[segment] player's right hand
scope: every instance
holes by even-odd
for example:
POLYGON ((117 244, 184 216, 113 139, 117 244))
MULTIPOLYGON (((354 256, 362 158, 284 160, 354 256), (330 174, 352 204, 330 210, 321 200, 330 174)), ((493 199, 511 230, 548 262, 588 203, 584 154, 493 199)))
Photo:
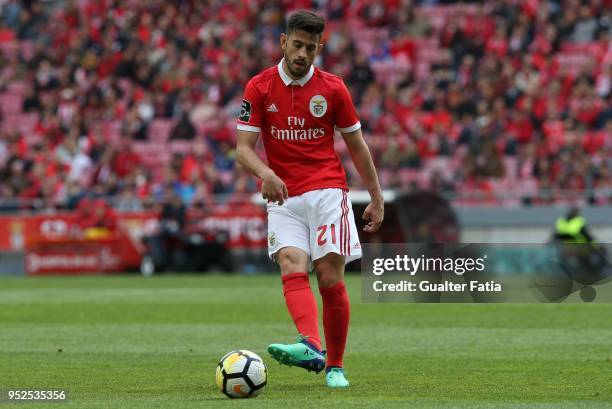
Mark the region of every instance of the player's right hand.
POLYGON ((275 174, 275 173, 271 173, 262 179, 262 195, 264 199, 268 201, 268 203, 273 202, 277 202, 281 206, 288 197, 288 190, 284 182, 275 174))

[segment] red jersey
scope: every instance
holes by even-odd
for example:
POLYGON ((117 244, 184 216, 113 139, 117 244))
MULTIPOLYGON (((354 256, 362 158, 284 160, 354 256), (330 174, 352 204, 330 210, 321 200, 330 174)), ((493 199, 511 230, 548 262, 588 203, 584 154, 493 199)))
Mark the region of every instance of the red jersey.
POLYGON ((312 67, 306 76, 298 80, 293 80, 283 70, 281 61, 277 66, 269 68, 252 78, 246 86, 237 128, 241 130, 261 133, 270 168, 283 180, 291 197, 316 189, 331 188, 347 189, 346 175, 339 158, 334 149, 334 129, 344 133, 356 131, 361 127, 348 90, 341 78, 312 67))

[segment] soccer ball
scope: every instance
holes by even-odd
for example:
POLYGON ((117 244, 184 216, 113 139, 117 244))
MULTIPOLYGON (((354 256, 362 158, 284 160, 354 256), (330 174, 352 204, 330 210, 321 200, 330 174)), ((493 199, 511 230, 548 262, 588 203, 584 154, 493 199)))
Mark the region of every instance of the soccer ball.
POLYGON ((267 369, 262 359, 256 354, 247 350, 237 350, 228 353, 220 359, 216 369, 216 383, 219 389, 227 396, 231 398, 248 398, 258 396, 263 390, 267 382, 267 369))

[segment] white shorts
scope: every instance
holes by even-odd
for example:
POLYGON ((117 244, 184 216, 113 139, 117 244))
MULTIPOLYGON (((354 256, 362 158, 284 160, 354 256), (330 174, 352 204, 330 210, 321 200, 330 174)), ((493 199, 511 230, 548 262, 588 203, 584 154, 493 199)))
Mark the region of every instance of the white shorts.
POLYGON ((345 263, 361 258, 361 248, 351 203, 347 192, 338 188, 329 188, 310 191, 298 196, 289 197, 281 207, 276 203, 267 203, 268 221, 268 254, 274 261, 276 253, 281 249, 289 246, 298 248, 306 252, 313 262, 331 252, 340 254, 345 256, 345 263))

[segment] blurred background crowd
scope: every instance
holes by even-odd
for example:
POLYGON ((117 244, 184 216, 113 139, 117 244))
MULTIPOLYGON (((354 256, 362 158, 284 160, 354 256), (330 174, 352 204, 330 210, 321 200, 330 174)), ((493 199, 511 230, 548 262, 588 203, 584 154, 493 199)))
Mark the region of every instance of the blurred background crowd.
MULTIPOLYGON (((260 0, 203 1, 111 0, 18 1, 0 0, 0 208, 74 208, 82 197, 111 200, 119 210, 141 210, 171 190, 190 207, 206 206, 222 194, 228 200, 258 190, 257 183, 234 160, 235 124, 245 83, 254 75, 282 59, 279 41, 287 12, 301 8, 312 8, 327 18, 323 52, 317 62, 318 67, 341 76, 352 92, 384 189, 430 189, 453 196, 458 203, 536 205, 580 198, 592 204, 612 204, 612 0, 498 0, 447 4, 433 1, 387 0, 268 1, 260 0)), ((336 146, 347 170, 351 188, 362 187, 341 139, 336 146)))

